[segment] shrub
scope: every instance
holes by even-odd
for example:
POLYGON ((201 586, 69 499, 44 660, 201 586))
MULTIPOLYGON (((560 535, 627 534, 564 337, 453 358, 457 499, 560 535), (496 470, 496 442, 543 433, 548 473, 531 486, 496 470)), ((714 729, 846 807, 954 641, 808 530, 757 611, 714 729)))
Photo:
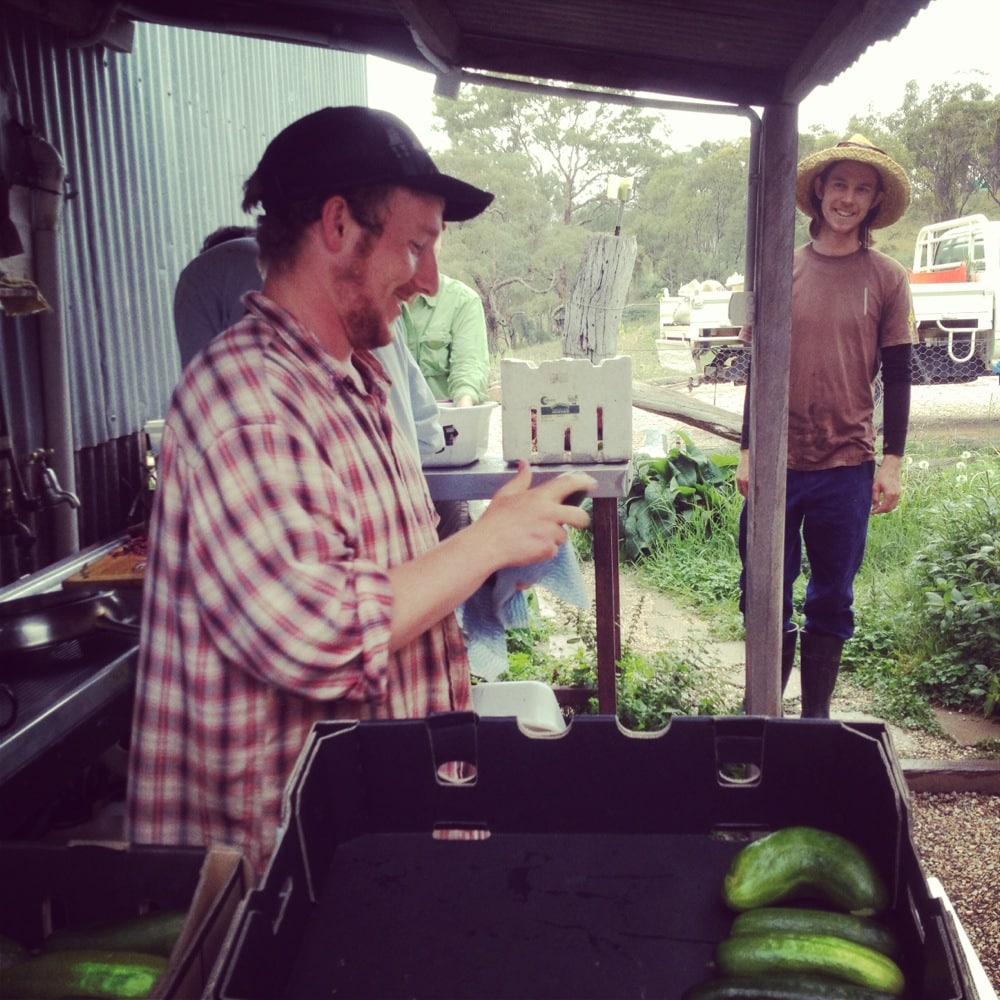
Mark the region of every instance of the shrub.
POLYGON ((963 491, 946 492, 932 513, 937 530, 914 556, 910 564, 912 584, 911 612, 916 640, 913 652, 922 685, 929 695, 946 705, 981 708, 990 715, 1000 690, 1000 546, 997 539, 997 526, 1000 515, 1000 477, 986 472, 965 481, 963 491))

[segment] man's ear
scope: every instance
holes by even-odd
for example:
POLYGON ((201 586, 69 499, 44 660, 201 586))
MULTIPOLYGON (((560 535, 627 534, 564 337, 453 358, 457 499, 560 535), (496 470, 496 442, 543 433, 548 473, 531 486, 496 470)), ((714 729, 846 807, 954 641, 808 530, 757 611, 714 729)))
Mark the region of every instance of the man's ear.
POLYGON ((346 202, 342 196, 337 195, 327 199, 323 206, 320 219, 322 236, 327 246, 332 250, 339 250, 343 246, 353 220, 346 202))

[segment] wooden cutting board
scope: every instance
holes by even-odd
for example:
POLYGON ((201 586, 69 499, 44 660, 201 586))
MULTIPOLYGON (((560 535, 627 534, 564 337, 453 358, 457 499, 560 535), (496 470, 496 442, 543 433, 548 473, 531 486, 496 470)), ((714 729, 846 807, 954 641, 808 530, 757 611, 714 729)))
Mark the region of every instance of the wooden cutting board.
POLYGON ((63 580, 63 588, 82 586, 142 587, 147 557, 147 540, 145 535, 136 535, 111 551, 85 564, 73 575, 63 580))

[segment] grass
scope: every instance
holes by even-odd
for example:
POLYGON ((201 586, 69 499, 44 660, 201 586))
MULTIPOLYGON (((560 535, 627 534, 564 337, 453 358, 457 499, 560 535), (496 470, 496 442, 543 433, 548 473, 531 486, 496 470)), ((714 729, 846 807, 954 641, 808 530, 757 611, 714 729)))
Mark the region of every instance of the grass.
MULTIPOLYGON (((904 492, 897 511, 871 519, 865 559, 855 582, 856 636, 845 646, 843 673, 873 694, 873 709, 888 721, 937 733, 932 703, 992 715, 1000 701, 1000 550, 995 527, 1000 515, 1000 452, 995 447, 954 455, 939 442, 928 447, 916 446, 904 469, 904 492)), ((713 630, 720 639, 742 638, 742 620, 738 610, 739 562, 734 543, 741 500, 733 495, 721 514, 725 526, 707 538, 695 529, 678 531, 641 566, 642 577, 650 587, 680 599, 713 624, 713 630)), ((799 621, 807 567, 794 588, 799 621)))

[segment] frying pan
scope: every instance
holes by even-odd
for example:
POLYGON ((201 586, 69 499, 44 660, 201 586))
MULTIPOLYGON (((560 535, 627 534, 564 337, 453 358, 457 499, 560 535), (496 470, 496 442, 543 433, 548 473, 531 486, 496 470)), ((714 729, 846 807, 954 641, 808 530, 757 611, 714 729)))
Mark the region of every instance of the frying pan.
POLYGON ((111 627, 117 630, 127 630, 138 637, 138 627, 117 620, 114 614, 119 611, 119 601, 112 590, 77 592, 54 591, 0 602, 0 655, 48 648, 82 636, 96 628, 111 627))

